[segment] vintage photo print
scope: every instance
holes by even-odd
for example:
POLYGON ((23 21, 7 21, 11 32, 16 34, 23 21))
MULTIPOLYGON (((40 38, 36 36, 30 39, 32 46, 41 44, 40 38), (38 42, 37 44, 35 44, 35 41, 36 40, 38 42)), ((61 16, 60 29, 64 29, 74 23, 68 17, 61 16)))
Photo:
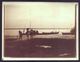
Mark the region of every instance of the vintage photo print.
POLYGON ((78 2, 2 2, 2 60, 78 60, 79 55, 78 48, 79 50, 78 32, 78 2))

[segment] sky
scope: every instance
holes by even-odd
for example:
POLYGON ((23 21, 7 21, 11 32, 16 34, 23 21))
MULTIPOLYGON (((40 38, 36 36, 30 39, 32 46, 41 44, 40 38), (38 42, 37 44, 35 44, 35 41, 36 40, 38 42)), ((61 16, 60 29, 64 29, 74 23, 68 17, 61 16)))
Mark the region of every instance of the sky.
POLYGON ((73 28, 75 25, 75 4, 73 3, 58 3, 44 2, 28 2, 24 3, 9 3, 5 4, 5 28, 23 28, 30 27, 30 23, 31 23, 31 27, 34 28, 73 28))

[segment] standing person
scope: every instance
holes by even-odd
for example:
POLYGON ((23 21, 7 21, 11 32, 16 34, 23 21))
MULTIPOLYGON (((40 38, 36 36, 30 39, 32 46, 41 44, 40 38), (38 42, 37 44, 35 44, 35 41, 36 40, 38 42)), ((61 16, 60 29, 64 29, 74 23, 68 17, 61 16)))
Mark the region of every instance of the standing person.
POLYGON ((27 28, 26 31, 27 39, 29 39, 30 31, 29 33, 29 28, 27 28))
POLYGON ((19 29, 19 39, 22 40, 22 33, 19 29))
POLYGON ((32 39, 34 34, 35 34, 34 30, 32 28, 30 31, 30 39, 32 39))

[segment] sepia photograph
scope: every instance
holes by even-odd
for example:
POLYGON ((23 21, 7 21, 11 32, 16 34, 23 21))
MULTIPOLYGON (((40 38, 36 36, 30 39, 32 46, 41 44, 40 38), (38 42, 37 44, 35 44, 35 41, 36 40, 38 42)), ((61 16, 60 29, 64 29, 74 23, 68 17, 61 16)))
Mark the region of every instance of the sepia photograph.
POLYGON ((78 60, 79 53, 78 50, 79 43, 78 38, 78 3, 76 2, 2 2, 2 59, 5 60, 78 60))

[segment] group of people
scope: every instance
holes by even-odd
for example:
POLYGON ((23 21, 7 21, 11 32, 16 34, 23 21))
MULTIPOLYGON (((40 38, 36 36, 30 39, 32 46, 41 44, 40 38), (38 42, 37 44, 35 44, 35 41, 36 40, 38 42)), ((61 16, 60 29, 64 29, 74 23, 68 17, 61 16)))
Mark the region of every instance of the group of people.
POLYGON ((22 40, 22 36, 25 35, 27 36, 27 39, 29 39, 33 38, 34 35, 39 33, 39 32, 29 28, 27 28, 26 31, 26 33, 23 32, 22 34, 22 31, 19 30, 19 39, 22 40))

